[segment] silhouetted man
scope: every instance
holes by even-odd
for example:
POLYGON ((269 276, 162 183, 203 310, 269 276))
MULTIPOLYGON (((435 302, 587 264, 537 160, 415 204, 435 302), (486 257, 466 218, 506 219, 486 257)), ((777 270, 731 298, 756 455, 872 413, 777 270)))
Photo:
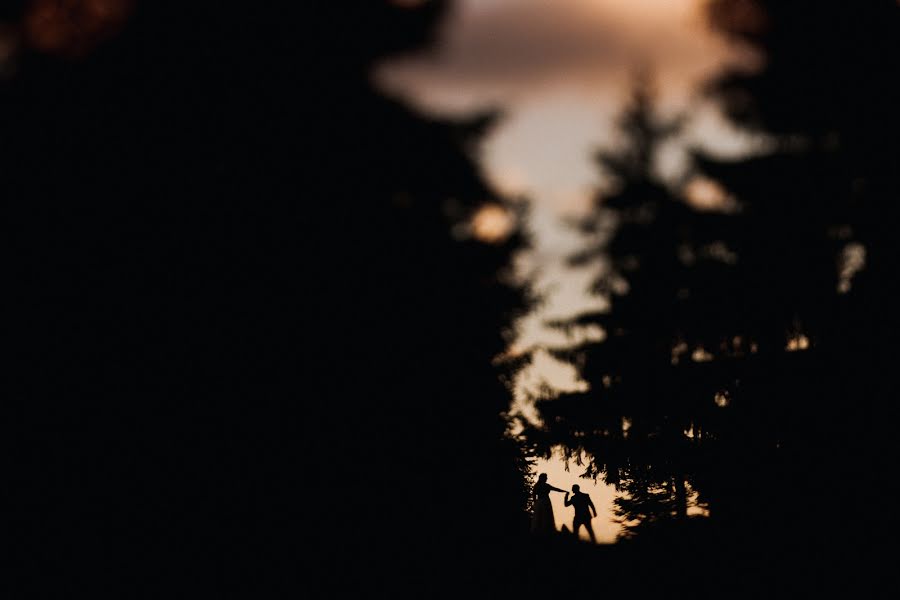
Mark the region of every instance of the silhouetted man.
POLYGON ((585 493, 580 492, 580 486, 576 484, 571 487, 573 495, 571 500, 567 491, 564 502, 565 506, 574 506, 575 510, 572 533, 577 537, 579 526, 584 525, 592 542, 596 543, 595 537, 591 523, 591 519, 597 516, 597 512, 589 495, 585 493))

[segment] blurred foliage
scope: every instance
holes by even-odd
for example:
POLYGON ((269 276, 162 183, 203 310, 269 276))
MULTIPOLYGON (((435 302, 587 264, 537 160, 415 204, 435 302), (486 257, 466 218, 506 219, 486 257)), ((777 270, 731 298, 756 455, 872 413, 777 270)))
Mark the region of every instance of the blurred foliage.
POLYGON ((232 582, 232 590, 299 589, 333 556, 360 566, 342 578, 349 585, 392 579, 401 565, 408 583, 473 565, 527 525, 527 462, 517 442, 504 436, 510 394, 493 359, 505 352, 510 324, 526 307, 525 290, 505 282, 511 253, 525 242, 515 231, 488 244, 458 232, 484 204, 502 204, 488 191, 464 146, 487 122, 443 123, 420 118, 371 89, 369 70, 374 61, 424 42, 443 7, 436 1, 413 10, 386 2, 279 5, 141 2, 124 31, 73 61, 39 45, 21 53, 17 74, 0 88, 3 188, 15 223, 12 299, 21 334, 12 393, 24 403, 17 457, 29 475, 14 492, 29 536, 20 554, 82 587, 96 574, 77 565, 88 560, 110 578, 199 593, 209 579, 232 582), (485 548, 445 563, 432 557, 475 545, 485 548), (83 544, 45 542, 64 531, 83 544))
POLYGON ((898 254, 893 230, 896 225, 896 92, 886 84, 896 70, 898 9, 895 2, 868 3, 865 7, 723 0, 711 4, 712 22, 766 53, 766 66, 759 74, 727 73, 708 92, 723 102, 735 124, 775 136, 771 153, 726 162, 697 150, 694 154, 695 172, 684 182, 661 182, 654 174, 654 154, 666 138, 677 133, 679 121, 662 122, 654 115, 652 90, 645 74, 637 78, 634 100, 619 125, 629 144, 618 154, 598 156, 603 168, 618 184, 616 192, 601 199, 582 231, 604 231, 603 223, 615 222, 615 235, 609 244, 590 243, 573 259, 580 264, 609 260, 610 265, 593 289, 613 299, 610 312, 580 315, 561 326, 601 325, 608 338, 555 353, 577 364, 591 390, 545 399, 537 404, 545 425, 525 432, 541 453, 560 446, 569 459, 585 461, 585 477, 601 477, 621 491, 615 510, 626 526, 625 534, 688 535, 698 521, 685 518, 689 502, 709 511, 717 528, 745 544, 796 538, 809 543, 853 544, 865 539, 889 510, 875 490, 886 484, 886 472, 870 458, 890 454, 890 434, 881 426, 895 419, 892 372, 887 363, 896 323, 896 304, 888 270, 898 254), (820 488, 848 473, 855 481, 821 498, 820 488), (692 205, 690 182, 704 181, 707 205, 692 205), (857 258, 847 267, 848 251, 857 258))

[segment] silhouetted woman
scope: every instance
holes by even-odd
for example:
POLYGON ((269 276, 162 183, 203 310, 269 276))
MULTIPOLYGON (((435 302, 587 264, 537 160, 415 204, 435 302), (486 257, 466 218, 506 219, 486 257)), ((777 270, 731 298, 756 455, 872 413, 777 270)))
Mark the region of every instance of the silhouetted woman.
POLYGON ((533 486, 533 516, 531 529, 532 533, 541 534, 553 533, 556 532, 554 516, 549 494, 551 491, 566 492, 547 483, 547 475, 544 473, 540 473, 537 483, 533 486))

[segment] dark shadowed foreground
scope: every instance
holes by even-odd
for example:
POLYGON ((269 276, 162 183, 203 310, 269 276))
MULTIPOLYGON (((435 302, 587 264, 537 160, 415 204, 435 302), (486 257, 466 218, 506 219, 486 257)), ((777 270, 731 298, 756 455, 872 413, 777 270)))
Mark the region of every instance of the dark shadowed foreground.
POLYGON ((65 586, 69 596, 105 589, 124 597, 236 596, 416 590, 429 597, 454 592, 522 596, 576 592, 767 597, 812 589, 854 589, 887 576, 896 512, 892 495, 896 388, 893 361, 897 303, 892 268, 896 253, 895 100, 884 81, 896 70, 896 5, 890 1, 842 11, 818 3, 787 9, 765 1, 773 25, 754 40, 773 52, 769 70, 756 79, 721 82, 736 119, 814 140, 812 148, 728 166, 699 156, 700 164, 755 207, 739 226, 687 214, 646 177, 639 160, 624 169, 620 210, 628 211, 630 193, 649 204, 654 219, 625 219, 609 252, 620 263, 647 265, 603 325, 624 334, 585 351, 585 376, 599 390, 618 377, 595 405, 573 396, 539 406, 548 427, 504 439, 509 393, 503 378, 517 365, 496 363, 512 320, 528 308, 527 293, 502 279, 520 235, 483 243, 461 226, 493 198, 464 150, 489 121, 449 124, 425 121, 372 92, 367 75, 373 60, 424 43, 442 3, 385 2, 270 5, 160 2, 129 2, 130 11, 76 14, 113 20, 51 30, 55 11, 33 22, 39 2, 6 4, 2 15, 20 46, 0 85, 0 162, 13 244, 7 257, 14 357, 8 376, 12 414, 8 453, 17 473, 10 482, 19 582, 37 592, 48 583, 65 586), (592 453, 597 476, 616 478, 633 502, 622 506, 656 526, 605 548, 528 536, 526 455, 560 445, 592 453), (840 295, 828 277, 827 229, 847 223, 866 250, 866 267, 840 295), (673 342, 712 349, 724 331, 760 345, 755 357, 730 370, 715 361, 672 370, 673 342), (736 272, 706 260, 702 272, 683 270, 671 259, 682 243, 724 241, 750 257, 736 272), (686 482, 709 498, 710 519, 689 519, 678 510, 686 482), (816 348, 808 354, 782 352, 783 336, 798 318, 816 348), (631 441, 581 435, 624 417, 635 417, 631 441), (690 403, 724 390, 738 416, 690 403), (667 436, 694 421, 701 453, 667 436), (700 292, 684 305, 673 302, 688 279, 700 292), (673 481, 665 500, 648 493, 673 481))
MULTIPOLYGON (((491 199, 459 145, 480 126, 453 127, 421 121, 370 91, 366 73, 373 58, 420 42, 431 16, 399 11, 385 3, 310 8, 140 2, 121 32, 84 54, 22 44, 14 75, 2 86, 4 192, 11 201, 15 253, 9 256, 14 279, 17 366, 10 372, 17 406, 15 460, 24 477, 12 486, 17 521, 25 527, 19 553, 30 568, 19 573, 33 585, 62 580, 72 590, 123 585, 156 598, 160 590, 302 590, 321 581, 370 587, 405 572, 417 577, 457 570, 440 555, 465 556, 464 547, 526 529, 524 464, 517 445, 502 438, 508 393, 491 361, 504 350, 503 328, 524 305, 521 292, 497 282, 515 239, 492 245, 451 236, 451 228, 491 199)), ((10 9, 11 24, 26 18, 10 9)))

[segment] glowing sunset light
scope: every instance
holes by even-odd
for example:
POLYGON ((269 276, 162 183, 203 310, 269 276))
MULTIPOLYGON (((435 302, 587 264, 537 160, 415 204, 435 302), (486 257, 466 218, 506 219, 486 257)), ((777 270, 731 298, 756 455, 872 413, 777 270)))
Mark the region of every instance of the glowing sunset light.
POLYGON ((691 359, 695 362, 708 362, 713 360, 714 356, 709 352, 702 346, 698 346, 691 354, 691 359))
POLYGON ((716 406, 723 408, 727 407, 730 403, 730 399, 728 393, 724 391, 720 391, 715 394, 714 399, 716 406))
POLYGON ((707 177, 694 176, 683 189, 684 198, 691 207, 699 211, 718 212, 734 212, 738 206, 736 200, 716 181, 707 177))
POLYGON ((807 350, 810 346, 810 339, 804 334, 796 334, 789 338, 786 345, 785 350, 790 352, 807 350))
POLYGON ((483 206, 476 212, 471 221, 472 233, 476 239, 488 243, 500 243, 507 239, 514 229, 514 219, 506 209, 499 205, 491 203, 483 206))
MULTIPOLYGON (((590 495, 597 509, 598 516, 592 521, 598 544, 607 544, 615 542, 622 530, 621 525, 616 520, 614 509, 614 501, 617 493, 615 487, 602 481, 579 476, 563 456, 560 448, 556 448, 549 458, 536 460, 533 469, 534 473, 547 473, 550 484, 568 490, 574 484, 578 484, 584 492, 590 495)), ((561 530, 564 525, 568 531, 572 528, 572 509, 564 506, 563 494, 551 494, 551 499, 557 530, 561 530)), ((582 529, 578 538, 584 541, 588 541, 587 533, 582 529)))

